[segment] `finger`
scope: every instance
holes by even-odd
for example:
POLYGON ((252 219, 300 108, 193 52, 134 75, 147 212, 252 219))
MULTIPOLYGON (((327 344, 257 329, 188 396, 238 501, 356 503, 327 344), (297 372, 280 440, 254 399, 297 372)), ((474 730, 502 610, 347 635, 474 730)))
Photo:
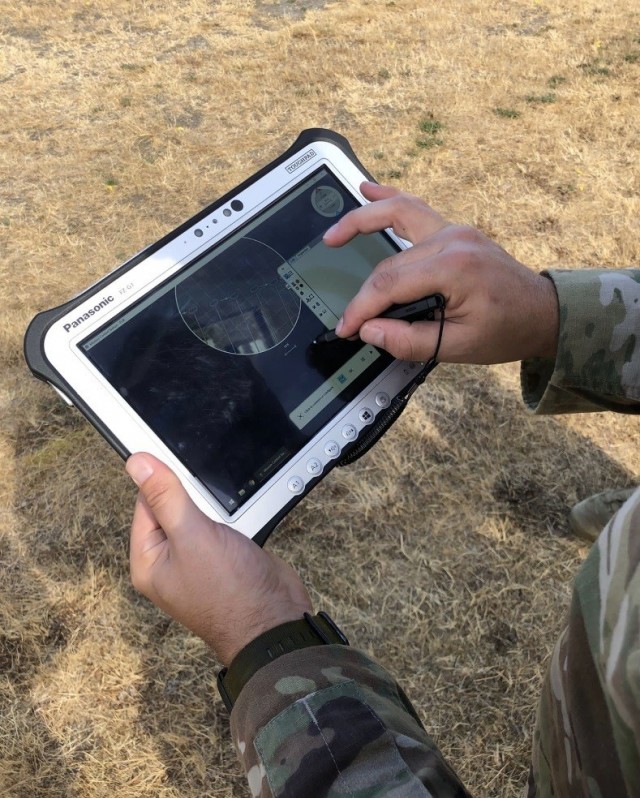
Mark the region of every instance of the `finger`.
POLYGON ((147 571, 163 553, 163 547, 167 540, 165 533, 159 525, 142 496, 138 494, 135 506, 130 536, 130 568, 133 585, 138 588, 146 582, 147 571))
POLYGON ((380 184, 370 181, 365 181, 360 186, 360 191, 367 200, 372 201, 376 201, 393 197, 401 193, 399 189, 388 185, 380 184))
POLYGON ((435 211, 416 197, 402 193, 394 194, 351 211, 325 233, 323 240, 329 246, 340 246, 346 243, 360 233, 366 234, 392 228, 395 234, 414 244, 446 226, 447 222, 435 211))
POLYGON ((358 293, 345 308, 339 330, 340 337, 348 337, 358 333, 363 323, 379 316, 394 303, 400 304, 414 301, 433 294, 440 293, 448 300, 450 280, 443 270, 434 268, 443 245, 434 240, 397 254, 379 264, 371 275, 363 284, 358 293))
POLYGON ((148 453, 133 454, 127 461, 126 466, 127 472, 138 486, 149 512, 163 530, 170 542, 179 535, 194 534, 206 527, 210 527, 212 523, 197 507, 189 496, 178 478, 169 467, 148 453))

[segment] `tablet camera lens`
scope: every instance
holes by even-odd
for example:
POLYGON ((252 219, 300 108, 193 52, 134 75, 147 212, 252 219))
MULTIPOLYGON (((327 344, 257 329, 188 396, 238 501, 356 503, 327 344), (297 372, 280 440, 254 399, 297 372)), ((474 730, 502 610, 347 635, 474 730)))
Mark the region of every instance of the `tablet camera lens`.
POLYGON ((243 203, 239 200, 236 199, 231 202, 231 209, 237 212, 243 210, 243 203))
POLYGON ((201 237, 203 236, 203 232, 202 230, 198 228, 199 229, 195 229, 194 233, 197 237, 201 237))
POLYGON ((229 208, 225 208, 223 211, 223 215, 226 217, 230 216, 232 212, 231 211, 229 208))

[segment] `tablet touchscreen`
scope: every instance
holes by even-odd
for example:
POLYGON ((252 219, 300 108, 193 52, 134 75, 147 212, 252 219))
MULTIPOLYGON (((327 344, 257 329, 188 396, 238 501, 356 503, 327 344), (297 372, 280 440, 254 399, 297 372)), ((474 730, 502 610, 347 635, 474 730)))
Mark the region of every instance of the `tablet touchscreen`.
POLYGON ((183 269, 78 344, 82 352, 120 396, 214 496, 232 516, 337 413, 392 362, 388 355, 367 344, 341 341, 315 346, 311 343, 323 331, 334 328, 345 307, 375 265, 399 249, 386 234, 360 235, 340 249, 330 249, 322 243, 322 234, 344 214, 360 205, 325 165, 247 221, 245 225, 188 263, 183 269))

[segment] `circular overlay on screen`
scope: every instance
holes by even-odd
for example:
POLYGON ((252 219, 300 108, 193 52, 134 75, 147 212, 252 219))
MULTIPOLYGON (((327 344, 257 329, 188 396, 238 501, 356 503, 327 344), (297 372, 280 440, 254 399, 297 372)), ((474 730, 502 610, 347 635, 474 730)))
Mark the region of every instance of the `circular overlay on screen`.
POLYGON ((324 217, 331 218, 338 216, 342 211, 344 207, 344 201, 340 192, 336 189, 330 186, 321 185, 314 189, 311 195, 311 204, 315 211, 324 217))
POLYGON ((216 350, 235 355, 253 355, 268 351, 283 342, 294 328, 300 313, 301 301, 278 274, 278 267, 285 263, 285 259, 269 246, 250 238, 242 238, 176 286, 175 293, 177 306, 185 324, 201 340, 216 350))

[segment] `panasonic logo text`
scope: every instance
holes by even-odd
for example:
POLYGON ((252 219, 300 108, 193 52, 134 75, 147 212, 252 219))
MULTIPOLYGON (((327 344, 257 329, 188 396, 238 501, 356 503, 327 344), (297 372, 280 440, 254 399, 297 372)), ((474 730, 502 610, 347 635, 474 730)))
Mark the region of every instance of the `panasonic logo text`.
POLYGON ((315 150, 311 149, 304 154, 291 164, 286 167, 287 172, 291 173, 296 170, 300 167, 305 163, 316 156, 315 150))
POLYGON ((74 320, 64 324, 64 330, 67 332, 78 327, 84 322, 91 319, 93 316, 114 301, 114 297, 110 295, 107 296, 102 298, 103 299, 74 320))

